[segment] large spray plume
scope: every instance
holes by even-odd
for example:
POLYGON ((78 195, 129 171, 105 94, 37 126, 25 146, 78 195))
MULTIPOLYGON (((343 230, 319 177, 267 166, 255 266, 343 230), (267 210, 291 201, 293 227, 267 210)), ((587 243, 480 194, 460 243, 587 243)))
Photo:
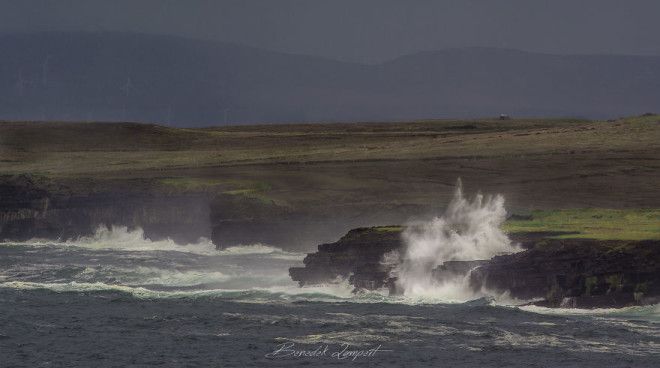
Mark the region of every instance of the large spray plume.
POLYGON ((471 201, 463 195, 462 183, 459 178, 453 198, 443 215, 426 222, 412 223, 403 234, 405 249, 394 272, 397 278, 397 288, 407 296, 420 297, 432 297, 446 300, 465 301, 475 296, 467 284, 467 277, 461 277, 451 280, 435 280, 432 275, 433 269, 447 261, 487 260, 499 254, 517 251, 501 228, 506 218, 503 195, 485 196, 479 193, 471 201))

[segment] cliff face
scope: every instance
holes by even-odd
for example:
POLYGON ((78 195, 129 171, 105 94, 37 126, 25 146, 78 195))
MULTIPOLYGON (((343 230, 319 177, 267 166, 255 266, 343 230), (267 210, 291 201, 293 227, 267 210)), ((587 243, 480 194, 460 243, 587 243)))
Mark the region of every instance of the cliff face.
POLYGON ((156 183, 145 180, 134 183, 128 180, 121 180, 115 183, 102 182, 100 188, 79 178, 70 183, 57 181, 34 175, 0 176, 0 240, 24 241, 33 238, 59 239, 63 240, 91 235, 100 226, 118 225, 143 229, 145 236, 153 240, 169 238, 180 244, 196 242, 200 237, 210 238, 218 249, 236 245, 262 243, 288 249, 302 249, 326 239, 332 239, 357 220, 349 214, 328 224, 327 217, 296 211, 255 198, 218 192, 208 192, 198 188, 175 190, 159 187, 156 183))
POLYGON ((20 175, 0 180, 0 240, 22 241, 33 238, 69 239, 92 234, 99 226, 122 225, 132 228, 141 227, 150 239, 155 240, 168 237, 180 243, 189 243, 197 241, 201 237, 210 237, 209 211, 208 202, 202 195, 171 195, 135 192, 106 192, 74 193, 66 187, 60 186, 55 187, 52 183, 27 175, 20 175))
MULTIPOLYGON (((520 253, 498 256, 490 260, 446 262, 433 270, 433 277, 439 280, 460 275, 470 275, 470 286, 475 290, 485 289, 500 292, 508 292, 510 296, 521 300, 540 299, 536 304, 554 307, 617 307, 655 303, 660 295, 660 241, 602 241, 587 239, 554 239, 546 237, 557 234, 537 234, 518 234, 512 239, 528 249, 520 253)), ((388 288, 396 293, 395 280, 389 276, 394 265, 380 262, 387 253, 400 250, 403 246, 399 231, 384 231, 391 228, 355 229, 335 243, 319 245, 318 252, 307 255, 304 261, 305 267, 290 268, 290 276, 302 286, 307 285, 332 282, 339 278, 345 278, 357 289, 373 289, 388 288)))
POLYGON ((337 233, 344 232, 345 228, 340 230, 328 223, 327 218, 321 218, 317 215, 305 213, 269 203, 265 203, 258 199, 248 198, 242 196, 219 194, 210 200, 210 207, 211 239, 218 249, 240 244, 244 245, 258 243, 267 244, 286 249, 308 249, 309 244, 314 244, 326 239, 333 239, 337 233))

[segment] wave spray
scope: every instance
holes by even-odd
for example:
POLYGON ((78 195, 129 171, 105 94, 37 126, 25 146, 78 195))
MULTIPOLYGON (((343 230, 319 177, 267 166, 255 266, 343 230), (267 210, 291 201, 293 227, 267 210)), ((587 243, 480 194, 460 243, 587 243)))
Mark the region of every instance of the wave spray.
POLYGON ((465 301, 480 297, 468 285, 468 274, 449 279, 437 280, 433 277, 433 270, 447 261, 487 260, 498 254, 511 253, 518 250, 511 242, 501 228, 506 218, 503 195, 485 196, 480 193, 471 199, 465 197, 459 178, 453 198, 442 216, 436 217, 429 221, 410 224, 402 235, 405 246, 403 253, 399 257, 399 265, 395 268, 393 276, 397 277, 397 288, 407 297, 439 299, 445 301, 465 301))

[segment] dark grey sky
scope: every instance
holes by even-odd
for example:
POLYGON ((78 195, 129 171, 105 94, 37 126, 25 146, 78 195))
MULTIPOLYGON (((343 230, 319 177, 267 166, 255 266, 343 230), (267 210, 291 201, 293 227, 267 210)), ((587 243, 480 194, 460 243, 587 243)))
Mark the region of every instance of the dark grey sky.
POLYGON ((0 32, 50 30, 108 30, 171 34, 233 42, 281 51, 324 56, 339 59, 366 62, 375 62, 418 51, 467 46, 490 46, 556 53, 583 53, 660 54, 660 1, 656 0, 215 0, 0 0, 0 32))

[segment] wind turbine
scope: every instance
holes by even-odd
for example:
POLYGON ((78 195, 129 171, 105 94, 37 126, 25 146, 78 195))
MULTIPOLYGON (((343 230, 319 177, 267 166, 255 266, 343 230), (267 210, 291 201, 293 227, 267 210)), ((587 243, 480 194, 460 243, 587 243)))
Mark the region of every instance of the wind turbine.
POLYGON ((51 57, 51 56, 52 55, 48 54, 42 63, 42 84, 44 87, 47 86, 48 82, 49 70, 49 65, 51 57))
POLYGON ((23 73, 22 69, 19 69, 17 77, 16 88, 18 95, 22 97, 24 95, 26 87, 27 82, 25 81, 23 77, 23 73))
POLYGON ((172 106, 173 105, 169 104, 167 109, 166 120, 167 123, 171 123, 172 117, 172 106))
POLYGON ((134 87, 132 81, 133 80, 129 77, 128 76, 125 82, 122 86, 121 89, 125 96, 125 97, 129 97, 132 91, 134 91, 134 87))
POLYGON ((126 104, 130 96, 132 91, 134 91, 134 87, 131 79, 129 75, 126 80, 124 84, 120 88, 123 93, 125 98, 123 102, 122 115, 122 120, 126 121, 126 104))

